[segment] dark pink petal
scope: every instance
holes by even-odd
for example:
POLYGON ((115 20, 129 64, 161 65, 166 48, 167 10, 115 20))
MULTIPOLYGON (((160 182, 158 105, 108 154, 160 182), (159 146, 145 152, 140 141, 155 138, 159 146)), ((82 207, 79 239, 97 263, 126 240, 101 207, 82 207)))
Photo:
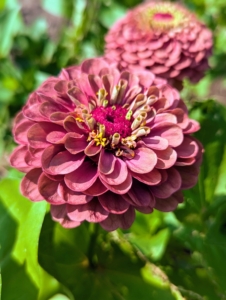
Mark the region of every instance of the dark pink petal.
POLYGON ((72 221, 76 221, 80 222, 86 220, 89 222, 92 222, 97 223, 102 221, 106 219, 109 214, 106 210, 102 207, 97 199, 93 199, 93 200, 86 204, 82 205, 68 205, 67 208, 67 212, 68 216, 72 221))
POLYGON ((196 185, 196 184, 198 180, 199 168, 195 165, 190 165, 192 166, 176 167, 176 168, 179 172, 182 179, 181 189, 187 189, 191 188, 196 185))
POLYGON ((48 121, 48 118, 43 116, 39 111, 39 108, 42 102, 46 101, 44 100, 43 100, 37 92, 35 92, 31 94, 26 105, 24 106, 23 111, 24 116, 32 121, 40 122, 47 121, 48 121))
POLYGON ((156 169, 154 169, 148 173, 143 174, 133 173, 135 172, 130 172, 132 176, 141 182, 145 183, 146 184, 151 186, 160 183, 160 182, 162 178, 161 173, 156 169))
POLYGON ((34 169, 30 171, 26 174, 26 176, 22 179, 21 186, 21 193, 26 197, 33 201, 38 201, 43 200, 43 196, 40 193, 38 189, 38 182, 39 178, 42 173, 42 169, 34 169))
POLYGON ((154 202, 154 198, 152 194, 146 185, 142 184, 142 183, 135 180, 134 180, 131 188, 128 192, 128 193, 123 195, 123 198, 130 204, 136 206, 147 206, 154 202))
POLYGON ((77 192, 73 191, 66 186, 65 183, 61 182, 60 182, 58 186, 58 193, 68 204, 77 205, 81 204, 85 204, 92 200, 93 196, 86 195, 80 192, 77 192))
POLYGON ((90 161, 84 161, 82 165, 73 172, 70 173, 65 176, 65 182, 68 187, 72 190, 77 192, 81 192, 86 190, 89 189, 96 180, 98 176, 97 169, 96 165, 95 165, 90 161))
POLYGON ((122 196, 115 194, 109 191, 109 192, 106 193, 102 195, 98 196, 99 201, 103 208, 110 213, 117 214, 121 214, 127 211, 129 207, 130 206, 128 202, 125 201, 122 197, 122 196))
POLYGON ((148 148, 138 148, 136 149, 135 150, 135 157, 130 160, 126 159, 125 161, 129 169, 134 172, 143 174, 144 173, 148 173, 153 170, 157 162, 157 157, 155 153, 155 152, 148 148))
POLYGON ((181 128, 177 125, 173 125, 170 123, 164 123, 160 124, 154 125, 151 132, 153 136, 154 135, 159 136, 168 140, 169 146, 173 147, 177 147, 178 146, 182 143, 183 139, 183 133, 181 128))
POLYGON ((179 203, 183 202, 183 195, 180 191, 176 193, 175 193, 168 198, 164 199, 160 199, 156 198, 155 210, 156 209, 165 212, 169 212, 175 210, 177 207, 179 203))
POLYGON ((46 138, 49 133, 54 131, 65 132, 65 130, 60 126, 59 125, 47 122, 39 122, 41 123, 37 123, 30 127, 30 128, 27 133, 28 141, 31 147, 36 148, 45 148, 49 146, 50 144, 46 139, 46 138))
POLYGON ((135 212, 134 208, 130 207, 124 214, 109 214, 109 215, 106 220, 102 221, 100 224, 102 228, 108 231, 112 231, 117 229, 118 228, 126 229, 130 228, 130 227, 134 221, 135 217, 135 212))
POLYGON ((85 156, 83 153, 79 153, 74 155, 72 154, 67 151, 62 151, 62 146, 54 145, 55 146, 50 146, 44 150, 42 157, 42 164, 44 171, 53 175, 66 174, 67 174, 74 171, 75 170, 82 164, 85 158, 85 156))
POLYGON ((119 158, 116 158, 116 161, 113 172, 108 175, 107 175, 100 173, 99 175, 104 181, 105 182, 110 185, 118 185, 122 183, 126 180, 128 173, 128 171, 127 166, 125 162, 119 158))
POLYGON ((167 180, 163 183, 159 184, 160 185, 150 187, 150 189, 156 198, 167 198, 177 191, 181 188, 181 184, 182 182, 180 174, 175 168, 172 168, 166 171, 168 176, 167 180))
POLYGON ((138 206, 136 207, 134 206, 135 209, 140 212, 145 214, 149 214, 153 212, 154 208, 149 205, 149 206, 144 207, 146 206, 141 207, 143 206, 139 207, 138 206))
POLYGON ((65 147, 70 153, 75 154, 79 153, 80 152, 84 151, 87 145, 87 138, 83 135, 82 135, 75 133, 71 133, 67 134, 65 142, 65 147))
POLYGON ((175 150, 174 150, 170 147, 169 147, 166 149, 161 151, 157 150, 155 150, 155 152, 158 158, 157 163, 155 167, 159 169, 167 169, 174 165, 177 159, 177 154, 175 150))
POLYGON ((54 181, 49 178, 43 173, 42 174, 39 179, 38 184, 38 188, 40 193, 43 197, 46 200, 50 203, 52 204, 59 205, 65 203, 65 200, 59 195, 58 191, 59 181, 54 181))
POLYGON ((118 185, 110 185, 105 182, 101 177, 99 177, 102 182, 108 189, 109 190, 113 192, 114 193, 119 194, 123 194, 127 193, 130 188, 131 188, 132 182, 132 177, 129 172, 126 179, 123 183, 122 183, 118 185))
POLYGON ((60 223, 63 227, 68 228, 73 228, 78 226, 82 223, 80 222, 72 221, 68 218, 67 213, 67 204, 64 204, 60 205, 51 205, 51 210, 52 219, 55 221, 60 223))
POLYGON ((27 153, 27 146, 18 146, 13 152, 10 157, 10 164, 14 167, 18 169, 19 171, 24 172, 29 172, 33 167, 28 165, 25 161, 25 157, 27 153))
POLYGON ((64 112, 64 113, 68 112, 68 109, 67 109, 63 106, 56 102, 52 103, 48 101, 44 102, 39 106, 39 112, 45 117, 49 119, 51 115, 52 114, 58 112, 64 112))
POLYGON ((106 175, 109 174, 113 172, 116 161, 116 157, 110 152, 109 152, 104 149, 102 149, 100 153, 98 167, 99 172, 100 172, 106 175))
POLYGON ((94 183, 93 183, 91 187, 84 191, 82 192, 85 194, 93 196, 98 196, 104 194, 108 189, 100 180, 98 177, 94 183))

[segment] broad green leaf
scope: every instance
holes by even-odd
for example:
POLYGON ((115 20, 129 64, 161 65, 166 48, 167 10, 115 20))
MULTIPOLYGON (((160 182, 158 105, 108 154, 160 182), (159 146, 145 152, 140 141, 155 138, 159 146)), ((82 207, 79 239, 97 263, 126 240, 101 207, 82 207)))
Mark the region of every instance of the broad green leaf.
POLYGON ((113 235, 107 235, 102 229, 99 233, 90 231, 86 223, 74 229, 64 229, 58 224, 54 224, 48 215, 45 219, 41 233, 39 248, 39 261, 43 268, 69 289, 72 293, 75 299, 86 299, 93 300, 98 298, 107 300, 110 299, 115 300, 124 299, 133 300, 137 299, 148 300, 163 299, 167 300, 176 299, 173 295, 168 284, 160 284, 150 280, 146 280, 147 276, 151 278, 153 274, 149 272, 144 278, 141 273, 145 264, 133 250, 129 251, 125 251, 121 249, 121 243, 120 239, 116 244, 112 239, 113 235))

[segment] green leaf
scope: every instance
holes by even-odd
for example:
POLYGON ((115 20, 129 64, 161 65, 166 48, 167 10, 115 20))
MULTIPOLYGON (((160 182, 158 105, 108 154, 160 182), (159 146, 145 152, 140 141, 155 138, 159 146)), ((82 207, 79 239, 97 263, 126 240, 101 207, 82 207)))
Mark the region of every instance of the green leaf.
POLYGON ((11 9, 0 12, 0 23, 1 27, 0 42, 0 58, 5 57, 8 55, 12 46, 13 40, 14 35, 17 33, 20 28, 20 22, 18 18, 19 9, 15 8, 16 9, 11 9))
POLYGON ((43 268, 69 289, 73 295, 75 299, 84 299, 95 300, 93 299, 118 300, 123 299, 134 300, 139 298, 143 300, 156 300, 158 299, 171 300, 175 299, 168 284, 161 284, 146 279, 154 276, 151 272, 147 272, 145 276, 140 273, 145 264, 133 250, 122 250, 126 248, 121 246, 121 241, 116 242, 111 239, 116 235, 107 235, 102 229, 98 234, 90 231, 87 224, 83 224, 76 228, 72 229, 64 229, 58 224, 54 224, 48 214, 45 218, 41 234, 39 248, 39 261, 43 268))

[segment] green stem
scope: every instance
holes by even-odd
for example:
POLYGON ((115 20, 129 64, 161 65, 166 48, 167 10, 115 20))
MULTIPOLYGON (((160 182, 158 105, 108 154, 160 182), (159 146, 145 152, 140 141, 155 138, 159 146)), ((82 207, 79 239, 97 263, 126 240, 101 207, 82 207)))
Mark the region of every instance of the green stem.
POLYGON ((91 223, 90 226, 90 240, 88 249, 87 254, 87 255, 91 269, 96 269, 97 265, 96 256, 95 258, 96 242, 98 237, 99 225, 98 223, 91 223))

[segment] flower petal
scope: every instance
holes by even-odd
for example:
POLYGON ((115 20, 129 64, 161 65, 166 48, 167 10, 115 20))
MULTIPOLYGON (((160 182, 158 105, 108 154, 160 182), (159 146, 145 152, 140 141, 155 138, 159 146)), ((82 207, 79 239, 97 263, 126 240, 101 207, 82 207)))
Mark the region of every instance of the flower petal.
POLYGON ((158 160, 156 165, 155 167, 159 169, 167 169, 174 165, 177 159, 177 154, 175 150, 174 150, 170 147, 169 147, 166 149, 161 151, 155 150, 155 152, 157 156, 158 160))
POLYGON ((119 158, 116 158, 116 161, 113 172, 107 175, 99 173, 100 176, 104 181, 105 182, 110 185, 118 185, 122 183, 126 180, 128 173, 128 171, 127 166, 125 162, 119 158))
POLYGON ((119 195, 117 195, 109 191, 109 192, 106 193, 102 195, 98 196, 98 199, 103 208, 110 213, 117 214, 121 214, 127 211, 129 207, 130 206, 128 202, 127 202, 119 195))
POLYGON ((109 189, 100 181, 101 180, 97 177, 95 182, 93 183, 91 187, 84 191, 82 192, 85 194, 94 196, 98 196, 103 194, 109 189))
POLYGON ((154 135, 159 136, 168 140, 169 146, 173 147, 177 147, 178 146, 182 143, 183 139, 183 132, 181 128, 177 125, 173 125, 170 123, 169 123, 165 122, 167 123, 162 123, 158 124, 152 128, 152 135, 154 135))
POLYGON ((180 191, 176 193, 175 193, 168 198, 164 199, 160 199, 156 198, 155 210, 156 209, 165 212, 169 212, 175 210, 177 207, 179 203, 183 202, 183 195, 180 191))
POLYGON ((65 200, 59 195, 58 190, 59 181, 54 181, 49 178, 43 173, 42 173, 39 179, 38 184, 39 191, 40 193, 43 197, 46 200, 50 203, 52 204, 59 205, 65 203, 65 200))
POLYGON ((154 198, 147 186, 141 183, 136 180, 134 180, 131 188, 128 192, 128 193, 123 195, 122 197, 130 204, 136 206, 146 206, 150 205, 150 203, 154 202, 154 198))
POLYGON ((34 169, 28 172, 22 180, 21 183, 21 191, 22 195, 28 198, 33 201, 39 201, 43 200, 43 196, 40 193, 38 189, 38 182, 39 178, 42 173, 42 169, 40 168, 36 169, 34 169))
POLYGON ((79 153, 74 155, 70 153, 67 151, 61 151, 63 150, 61 146, 56 145, 52 145, 50 146, 44 150, 42 157, 42 164, 44 171, 53 175, 67 174, 74 171, 75 170, 82 164, 85 158, 85 156, 83 153, 79 153))
POLYGON ((160 185, 150 187, 150 189, 154 195, 155 197, 162 198, 166 198, 170 197, 170 196, 181 188, 181 184, 182 182, 180 174, 175 168, 170 168, 172 169, 167 170, 167 175, 168 175, 167 179, 164 183, 158 184, 160 185))
POLYGON ((91 161, 85 161, 76 171, 72 172, 69 174, 65 175, 65 182, 68 187, 72 190, 74 191, 81 192, 86 190, 91 187, 98 177, 97 168, 91 161))
POLYGON ((142 182, 150 186, 155 185, 156 185, 160 182, 162 178, 161 173, 156 169, 154 169, 148 173, 143 174, 133 173, 135 172, 130 172, 132 176, 141 182, 142 182))
POLYGON ((84 151, 87 145, 86 137, 83 135, 82 135, 75 133, 68 133, 65 140, 65 147, 70 153, 75 154, 76 154, 80 152, 84 151))
POLYGON ((127 160, 127 158, 125 161, 129 169, 134 172, 143 174, 144 173, 148 173, 153 170, 157 162, 157 157, 155 153, 155 152, 148 148, 144 148, 140 147, 142 148, 137 148, 135 151, 135 156, 131 160, 127 160))
POLYGON ((103 221, 100 224, 102 228, 108 231, 112 231, 117 229, 118 228, 127 229, 131 226, 134 221, 135 217, 135 212, 134 208, 130 207, 124 214, 109 214, 109 216, 103 221))
POLYGON ((68 228, 72 228, 77 227, 82 224, 80 223, 82 222, 72 221, 70 220, 67 215, 67 204, 63 204, 61 205, 51 205, 51 210, 52 219, 55 221, 60 223, 63 227, 68 228))
POLYGON ((109 152, 104 149, 102 149, 100 153, 98 167, 99 172, 100 172, 106 175, 109 174, 113 172, 116 161, 116 157, 110 152, 109 152))
POLYGON ((123 194, 127 193, 130 188, 131 188, 132 182, 132 177, 130 173, 128 173, 126 180, 122 183, 118 185, 108 185, 100 176, 99 178, 102 182, 108 189, 114 193, 119 194, 123 194))
POLYGON ((67 208, 67 212, 68 216, 72 221, 76 221, 80 222, 86 220, 89 222, 93 222, 95 223, 100 222, 106 219, 109 213, 102 207, 97 199, 93 199, 93 200, 86 204, 82 205, 68 205, 67 208))

